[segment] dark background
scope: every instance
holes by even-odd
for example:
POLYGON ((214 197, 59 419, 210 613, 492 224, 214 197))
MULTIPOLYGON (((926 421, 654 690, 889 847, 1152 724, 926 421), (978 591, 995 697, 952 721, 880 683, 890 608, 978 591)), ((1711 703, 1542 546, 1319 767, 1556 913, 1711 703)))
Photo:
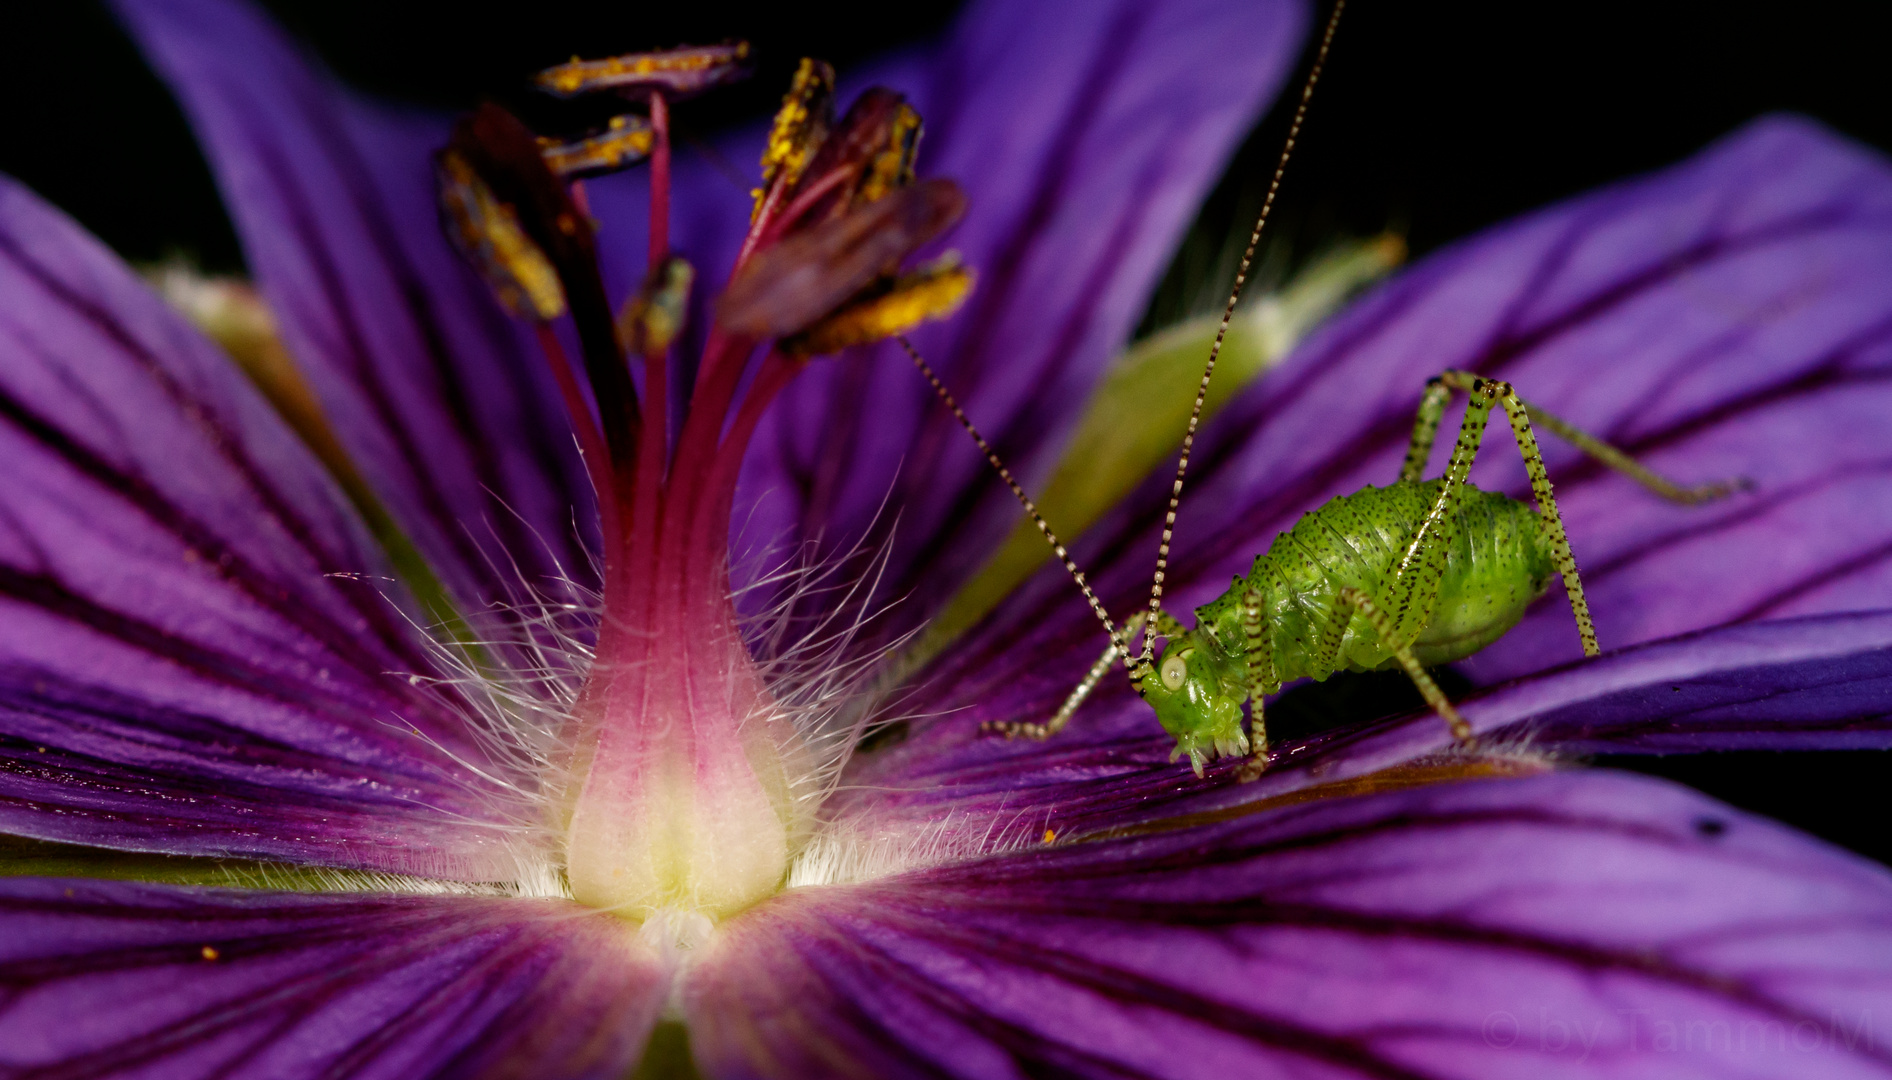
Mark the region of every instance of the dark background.
MULTIPOLYGON (((1399 228, 1417 254, 1536 205, 1679 159, 1759 114, 1798 110, 1883 150, 1892 150, 1892 68, 1885 4, 1805 1, 1793 5, 1693 2, 1413 4, 1408 0, 1355 0, 1344 22, 1276 216, 1275 266, 1290 267, 1329 239, 1399 228)), ((762 69, 746 86, 679 107, 679 129, 700 134, 771 110, 797 57, 817 54, 839 65, 940 31, 959 5, 941 0, 907 0, 889 5, 551 3, 480 4, 445 0, 264 0, 352 83, 386 95, 452 109, 489 95, 523 105, 522 80, 534 70, 569 57, 742 36, 756 44, 762 69)), ((101 5, 85 0, 10 4, 0 54, 0 167, 25 181, 136 262, 184 252, 209 270, 240 271, 241 258, 207 172, 175 107, 101 5)), ((1738 754, 1612 759, 1607 763, 1673 777, 1737 804, 1796 824, 1884 861, 1892 861, 1892 834, 1881 801, 1892 759, 1880 753, 1738 754)), ((1146 329, 1211 303, 1226 286, 1215 271, 1231 234, 1246 232, 1287 123, 1279 110, 1248 139, 1151 304, 1146 329)))

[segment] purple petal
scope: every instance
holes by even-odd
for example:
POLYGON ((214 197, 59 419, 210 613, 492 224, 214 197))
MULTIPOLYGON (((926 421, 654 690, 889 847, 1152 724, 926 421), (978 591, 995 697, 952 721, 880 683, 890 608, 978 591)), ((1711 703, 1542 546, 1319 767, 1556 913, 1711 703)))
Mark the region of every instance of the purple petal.
POLYGON ((533 1076, 553 1080, 622 1077, 634 1063, 663 999, 667 981, 624 921, 556 901, 427 897, 304 896, 189 889, 85 880, 17 879, 0 884, 0 1073, 10 1076, 208 1076, 278 1080, 307 1077, 533 1076))
POLYGON ((1892 1063, 1892 878, 1884 869, 1668 784, 1600 771, 1447 786, 1307 805, 1226 823, 1122 840, 1057 846, 907 875, 872 885, 793 892, 731 921, 716 954, 694 969, 684 992, 696 1055, 718 1077, 820 1075, 851 1067, 873 1076, 1428 1077, 1888 1077, 1892 1063))
MULTIPOLYGON (((1892 169, 1879 157, 1799 120, 1764 120, 1679 167, 1541 212, 1431 258, 1354 308, 1218 417, 1199 444, 1166 589, 1178 613, 1217 594, 1300 515, 1335 495, 1395 478, 1424 379, 1449 366, 1510 378, 1524 395, 1639 455, 1658 471, 1690 482, 1746 476, 1755 489, 1700 508, 1667 505, 1546 435, 1542 441, 1604 648, 1769 616, 1892 607, 1892 228, 1892 169)), ((973 710, 972 720, 1048 716, 1104 644, 1090 612, 1056 568, 1050 566, 935 666, 930 711, 973 710)), ((1077 547, 1111 609, 1123 612, 1144 601, 1169 482, 1169 474, 1153 478, 1077 547)), ((1486 684, 1580 656, 1568 607, 1555 588, 1515 631, 1460 667, 1486 684)), ((1472 474, 1481 486, 1525 495, 1522 467, 1500 426, 1472 474)), ((1071 738, 1117 739, 1086 707, 1071 738)))
POLYGON ((186 854, 238 854, 441 873, 489 870, 494 837, 464 822, 492 817, 454 756, 473 750, 463 720, 400 673, 433 671, 404 615, 379 593, 386 564, 329 477, 229 361, 171 311, 96 241, 17 185, 0 177, 0 450, 7 482, 0 486, 0 832, 186 854))
POLYGON ((545 362, 448 245, 439 228, 430 154, 447 140, 445 120, 371 107, 349 98, 311 67, 297 47, 253 8, 230 0, 168 0, 120 5, 121 15, 190 115, 219 181, 256 279, 278 320, 286 345, 309 375, 342 442, 405 530, 468 609, 517 596, 520 576, 541 587, 560 572, 586 580, 591 571, 575 530, 594 528, 589 489, 545 362))
MULTIPOLYGON (((1404 785, 1482 766, 1437 756, 1451 752, 1450 732, 1437 716, 1424 712, 1275 745, 1275 762, 1255 783, 1233 783, 1240 766, 1225 761, 1202 780, 1167 760, 1174 741, 1152 722, 1147 706, 1126 691, 1100 693, 1066 732, 1045 743, 1011 742, 978 733, 978 721, 998 714, 985 708, 916 729, 895 745, 861 754, 825 813, 858 836, 931 837, 977 851, 1006 846, 1050 828, 1069 836, 1272 800, 1304 798, 1309 791, 1373 780, 1404 785)), ((1459 703, 1488 750, 1521 748, 1532 754, 1661 753, 1740 749, 1810 750, 1892 748, 1892 612, 1833 615, 1739 625, 1619 651, 1493 688, 1459 703)))
MULTIPOLYGON (((1103 364, 1125 340, 1181 234, 1232 149, 1287 74, 1305 26, 1306 7, 1292 0, 1120 0, 1094 5, 976 5, 963 16, 945 47, 923 64, 902 65, 896 88, 908 93, 927 121, 921 169, 958 180, 969 197, 968 217, 948 240, 980 274, 978 288, 959 316, 913 336, 1009 462, 1029 476, 1057 446, 1103 364)), ((758 434, 745 466, 744 491, 761 506, 742 533, 751 548, 776 548, 819 537, 834 552, 898 520, 883 595, 904 597, 892 623, 910 627, 949 594, 1012 526, 1017 507, 899 349, 883 346, 871 354, 814 366, 789 388, 758 434)))

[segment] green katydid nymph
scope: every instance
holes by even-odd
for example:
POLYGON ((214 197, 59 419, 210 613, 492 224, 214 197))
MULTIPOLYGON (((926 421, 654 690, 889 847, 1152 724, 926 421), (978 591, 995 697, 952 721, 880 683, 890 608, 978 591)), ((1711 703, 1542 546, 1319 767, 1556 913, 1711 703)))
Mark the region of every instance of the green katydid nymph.
MULTIPOLYGON (((1600 653, 1588 607, 1532 424, 1555 432, 1664 499, 1691 504, 1722 496, 1738 485, 1727 482, 1685 488, 1659 477, 1617 450, 1518 397, 1509 384, 1449 370, 1428 383, 1398 481, 1333 498, 1281 534, 1225 594, 1195 610, 1196 626, 1187 629, 1158 605, 1143 656, 1130 666, 1130 680, 1199 774, 1211 757, 1267 753, 1262 699, 1296 678, 1324 680, 1336 672, 1402 668, 1463 745, 1471 742, 1472 732, 1425 669, 1474 655, 1511 629, 1557 576, 1563 581, 1586 657, 1600 653), (1475 487, 1466 480, 1494 405, 1502 409, 1516 438, 1538 507, 1475 487), (1444 477, 1421 479, 1447 401, 1454 390, 1470 394, 1469 403, 1444 477), (1249 734, 1242 729, 1242 703, 1253 702, 1249 734), (1168 639, 1159 661, 1151 653, 1153 637, 1168 639)), ((1124 648, 1115 638, 1100 661, 1050 720, 994 725, 1004 735, 1046 738, 1062 728, 1124 648)), ((1133 635, 1149 618, 1140 613, 1124 630, 1133 635)))
POLYGON ((1454 369, 1429 381, 1420 403, 1407 455, 1396 482, 1332 498, 1278 537, 1221 596, 1195 610, 1196 624, 1188 629, 1161 607, 1163 581, 1183 482, 1210 379, 1345 0, 1330 17, 1212 346, 1182 447, 1159 549, 1149 608, 1118 628, 1037 509, 920 355, 902 338, 910 357, 1015 494, 1082 591, 1110 637, 1110 645, 1054 715, 1047 719, 988 722, 986 729, 1010 737, 1049 738, 1065 726, 1109 669, 1121 660, 1135 689, 1177 743, 1171 760, 1186 756, 1198 776, 1213 758, 1253 755, 1259 767, 1269 760, 1262 699, 1294 679, 1324 680, 1335 673, 1402 668, 1461 745, 1472 746, 1473 732, 1425 669, 1473 656, 1519 623, 1529 605, 1561 576, 1586 657, 1600 652, 1578 573, 1532 424, 1555 433, 1665 499, 1690 504, 1717 498, 1742 486, 1736 481, 1684 487, 1656 475, 1615 448, 1519 397, 1509 384, 1454 369), (1467 478, 1494 405, 1503 410, 1526 466, 1536 506, 1471 486, 1467 478), (1442 479, 1422 479, 1447 402, 1455 391, 1470 396, 1456 443, 1442 479), (1133 656, 1129 642, 1142 630, 1142 650, 1133 656), (1251 705, 1248 729, 1243 726, 1243 703, 1251 705))

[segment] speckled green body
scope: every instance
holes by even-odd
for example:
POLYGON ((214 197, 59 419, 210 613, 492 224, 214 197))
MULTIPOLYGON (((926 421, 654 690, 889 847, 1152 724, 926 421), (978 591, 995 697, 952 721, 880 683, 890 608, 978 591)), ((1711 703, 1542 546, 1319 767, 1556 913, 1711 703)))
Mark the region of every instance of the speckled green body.
MULTIPOLYGON (((1400 482, 1337 497, 1308 514, 1258 556, 1247 578, 1237 577, 1227 593, 1196 610, 1196 627, 1170 639, 1164 655, 1185 660, 1187 679, 1172 691, 1153 678, 1139 686, 1166 729, 1178 737, 1180 753, 1239 734, 1240 706, 1258 683, 1263 693, 1274 693, 1284 682, 1303 677, 1324 680, 1336 670, 1367 671, 1397 666, 1392 652, 1361 615, 1352 614, 1331 661, 1320 654, 1339 608, 1339 591, 1351 586, 1385 603, 1394 570, 1420 522, 1438 499, 1444 480, 1400 482), (1245 622, 1245 599, 1260 598, 1258 632, 1266 655, 1257 662, 1245 622)), ((1455 526, 1436 590, 1421 590, 1412 603, 1429 607, 1406 616, 1418 629, 1410 648, 1421 665, 1438 665, 1473 655, 1517 624, 1530 603, 1545 592, 1556 571, 1541 517, 1526 503, 1464 485, 1452 514, 1455 526)))

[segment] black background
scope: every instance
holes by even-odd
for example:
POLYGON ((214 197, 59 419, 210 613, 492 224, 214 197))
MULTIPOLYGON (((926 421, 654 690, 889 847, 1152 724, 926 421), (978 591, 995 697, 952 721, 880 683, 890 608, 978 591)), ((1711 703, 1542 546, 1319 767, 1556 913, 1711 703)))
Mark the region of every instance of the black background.
MULTIPOLYGON (((1281 200, 1274 257, 1287 267, 1334 237, 1401 229, 1417 255, 1520 211, 1626 175, 1663 166, 1767 111, 1796 110, 1883 150, 1892 149, 1892 41, 1883 4, 1804 1, 1796 4, 1614 2, 1413 4, 1407 0, 1356 0, 1347 15, 1281 200)), ((756 43, 762 70, 747 86, 680 107, 679 127, 699 134, 770 110, 797 56, 820 55, 839 65, 941 31, 958 5, 937 0, 905 0, 895 5, 548 3, 498 5, 433 0, 276 0, 266 3, 354 84, 387 95, 451 109, 489 95, 520 104, 525 75, 576 52, 588 55, 736 36, 756 43)), ((210 270, 241 270, 241 258, 207 172, 176 109, 102 6, 85 0, 9 4, 0 61, 0 169, 24 180, 135 262, 182 251, 210 270)), ((1739 805, 1784 819, 1884 861, 1892 858, 1881 801, 1892 760, 1879 753, 1741 754, 1612 759, 1609 763, 1677 778, 1739 805)), ((1212 272, 1229 235, 1246 229, 1287 122, 1279 109, 1245 143, 1152 303, 1145 327, 1171 321, 1227 288, 1212 272)), ((1238 53, 1205 62, 1243 63, 1238 53)))

